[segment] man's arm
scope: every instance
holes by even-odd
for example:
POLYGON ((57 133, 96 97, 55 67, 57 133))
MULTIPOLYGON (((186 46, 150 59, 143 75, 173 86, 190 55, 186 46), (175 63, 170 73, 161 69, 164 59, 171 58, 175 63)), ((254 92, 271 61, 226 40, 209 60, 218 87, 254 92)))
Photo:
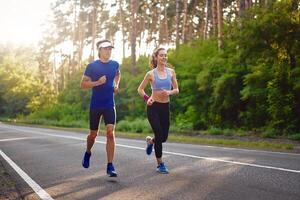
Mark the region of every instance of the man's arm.
POLYGON ((106 76, 104 76, 100 77, 97 81, 92 81, 91 78, 85 75, 83 75, 82 78, 80 85, 81 88, 84 89, 89 89, 94 87, 97 86, 104 84, 106 81, 106 76))
POLYGON ((119 70, 119 73, 115 76, 114 81, 115 85, 114 88, 114 92, 117 93, 119 92, 119 85, 121 77, 121 74, 119 70))

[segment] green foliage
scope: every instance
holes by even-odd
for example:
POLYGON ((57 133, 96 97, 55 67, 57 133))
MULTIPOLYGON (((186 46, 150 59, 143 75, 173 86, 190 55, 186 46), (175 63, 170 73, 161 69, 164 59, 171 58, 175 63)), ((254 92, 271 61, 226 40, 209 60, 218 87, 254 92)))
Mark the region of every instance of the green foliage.
POLYGON ((299 33, 300 24, 299 17, 295 17, 299 11, 293 7, 292 1, 283 1, 274 3, 268 10, 257 8, 252 9, 241 23, 242 29, 230 35, 239 47, 241 61, 247 68, 249 72, 244 77, 244 86, 241 91, 242 99, 246 108, 240 113, 242 123, 249 128, 255 128, 262 127, 267 124, 276 129, 281 130, 280 134, 292 131, 299 130, 299 119, 295 116, 299 115, 299 90, 296 89, 298 80, 295 75, 298 71, 299 67, 299 56, 300 44, 297 36, 297 32, 299 33))
POLYGON ((31 108, 29 105, 39 93, 43 87, 40 82, 37 75, 37 64, 34 60, 34 51, 29 48, 15 48, 3 47, 4 51, 1 53, 0 57, 2 58, 0 62, 0 103, 0 110, 2 115, 15 116, 20 113, 27 114, 30 112, 31 108))
POLYGON ((81 105, 79 104, 56 104, 51 106, 45 107, 42 109, 36 112, 31 113, 27 118, 30 120, 37 120, 42 119, 56 121, 60 121, 69 122, 78 121, 82 120, 88 122, 88 112, 86 109, 85 111, 81 109, 81 105))
POLYGON ((298 133, 288 136, 289 139, 296 140, 300 141, 300 133, 298 133))
POLYGON ((222 129, 214 127, 210 127, 208 130, 208 134, 213 135, 222 135, 223 133, 222 129))
POLYGON ((267 138, 276 138, 279 134, 279 133, 276 129, 270 128, 268 128, 263 132, 262 137, 267 138))
POLYGON ((82 76, 84 68, 83 67, 80 71, 76 72, 73 76, 68 82, 65 89, 59 94, 58 99, 58 103, 61 104, 70 104, 70 105, 74 104, 78 104, 80 110, 88 110, 89 106, 90 97, 91 93, 91 90, 85 89, 81 89, 80 87, 80 83, 82 76))
POLYGON ((117 130, 120 131, 128 132, 141 133, 150 133, 152 129, 151 128, 147 119, 138 119, 138 118, 132 121, 126 120, 122 120, 117 123, 117 130))
MULTIPOLYGON (((141 81, 143 80, 144 76, 149 69, 148 65, 149 61, 148 57, 144 56, 140 56, 137 62, 137 69, 132 69, 130 57, 123 60, 121 67, 121 73, 120 92, 115 97, 116 101, 117 115, 117 119, 120 120, 131 118, 131 119, 140 117, 141 116, 145 116, 145 111, 146 107, 145 103, 142 98, 138 95, 137 89, 141 81)), ((150 94, 149 89, 147 87, 148 94, 150 94)))
POLYGON ((86 128, 86 130, 89 126, 87 121, 79 120, 58 120, 51 120, 42 118, 34 119, 22 118, 18 118, 18 120, 14 120, 14 122, 30 124, 34 124, 50 126, 62 127, 79 128, 86 128))
MULTIPOLYGON (((300 29, 299 6, 295 5, 295 1, 286 0, 284 1, 275 1, 267 6, 254 6, 241 17, 227 21, 225 25, 224 50, 218 51, 217 42, 214 38, 205 40, 199 39, 180 45, 178 49, 173 49, 168 52, 168 61, 175 69, 178 81, 180 93, 171 97, 171 132, 186 132, 207 129, 210 134, 239 135, 245 135, 245 132, 231 130, 235 129, 255 130, 265 130, 264 137, 277 137, 281 135, 291 135, 300 131, 300 43, 299 37, 300 29)), ((84 127, 88 119, 88 113, 90 94, 90 90, 79 89, 79 85, 83 70, 73 73, 64 90, 60 91, 59 96, 50 86, 45 84, 38 76, 36 62, 31 51, 17 51, 14 55, 10 49, 0 51, 0 114, 15 116, 25 114, 25 120, 30 120, 42 123, 46 121, 84 127)), ((134 69, 131 65, 131 58, 125 58, 121 66, 121 72, 120 93, 115 95, 119 130, 135 132, 152 132, 146 119, 146 105, 137 92, 137 88, 149 69, 148 64, 149 60, 148 56, 140 56, 134 69)), ((150 87, 145 90, 150 95, 150 87)), ((226 1, 226 5, 232 2, 226 1)))
MULTIPOLYGON (((214 41, 207 41, 197 40, 190 43, 183 45, 178 49, 169 53, 169 61, 175 68, 177 76, 180 94, 173 98, 172 97, 171 108, 177 108, 172 110, 176 118, 176 124, 184 128, 186 123, 188 127, 191 123, 193 128, 198 129, 202 128, 206 128, 206 122, 200 115, 207 115, 207 107, 205 106, 209 100, 206 91, 203 91, 203 89, 210 85, 209 84, 202 87, 201 83, 205 83, 210 80, 204 80, 197 78, 197 74, 198 74, 210 68, 211 64, 215 58, 217 53, 216 42, 214 41), (197 82, 200 82, 200 86, 199 85, 197 82), (200 91, 198 93, 199 87, 200 91)), ((205 71, 202 76, 209 78, 211 76, 204 76, 210 72, 205 73, 205 71)))
POLYGON ((267 121, 270 118, 267 111, 267 97, 268 93, 267 86, 268 81, 271 80, 271 72, 270 68, 267 63, 266 63, 261 59, 260 63, 256 66, 251 67, 249 73, 245 75, 243 81, 245 85, 241 91, 241 99, 247 104, 246 110, 242 111, 240 114, 241 121, 249 128, 255 128, 263 126, 267 121))

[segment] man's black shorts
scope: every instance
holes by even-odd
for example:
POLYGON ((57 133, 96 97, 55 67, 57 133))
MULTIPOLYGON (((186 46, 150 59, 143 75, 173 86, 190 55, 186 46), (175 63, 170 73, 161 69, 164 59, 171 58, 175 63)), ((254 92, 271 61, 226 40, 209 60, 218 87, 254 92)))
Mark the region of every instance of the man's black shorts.
POLYGON ((105 125, 110 124, 115 124, 116 122, 116 111, 114 107, 112 108, 96 108, 90 109, 90 130, 98 130, 100 119, 102 115, 104 120, 105 125))

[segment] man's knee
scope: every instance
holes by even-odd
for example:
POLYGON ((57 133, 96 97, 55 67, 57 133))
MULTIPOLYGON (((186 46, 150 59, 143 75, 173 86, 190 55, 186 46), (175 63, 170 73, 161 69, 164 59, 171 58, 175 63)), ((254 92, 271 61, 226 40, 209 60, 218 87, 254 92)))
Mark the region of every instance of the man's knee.
POLYGON ((114 140, 115 136, 114 135, 114 126, 109 126, 108 125, 106 134, 107 140, 114 140))
POLYGON ((88 136, 88 139, 93 140, 95 140, 96 136, 97 138, 98 131, 91 130, 88 136))

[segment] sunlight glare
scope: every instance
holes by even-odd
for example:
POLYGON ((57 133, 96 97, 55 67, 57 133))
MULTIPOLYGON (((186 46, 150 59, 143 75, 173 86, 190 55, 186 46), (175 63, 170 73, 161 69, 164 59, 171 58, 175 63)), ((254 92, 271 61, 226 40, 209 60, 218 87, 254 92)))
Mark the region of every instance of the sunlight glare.
POLYGON ((47 16, 50 12, 50 3, 55 1, 53 0, 0 0, 0 27, 1 25, 0 34, 0 43, 4 43, 23 44, 27 45, 32 44, 37 44, 41 38, 43 29, 42 24, 46 22, 47 16))

